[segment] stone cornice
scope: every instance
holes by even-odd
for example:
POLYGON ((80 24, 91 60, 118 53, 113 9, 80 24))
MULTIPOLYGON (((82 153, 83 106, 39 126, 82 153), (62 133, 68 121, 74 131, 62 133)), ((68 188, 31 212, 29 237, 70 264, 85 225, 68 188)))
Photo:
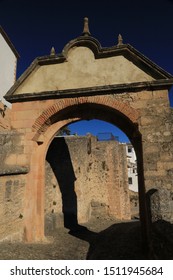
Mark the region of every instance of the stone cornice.
POLYGON ((9 166, 11 167, 7 166, 9 167, 5 167, 2 169, 0 169, 0 178, 1 176, 14 175, 20 175, 29 173, 29 166, 9 166))
POLYGON ((6 95, 6 100, 12 103, 20 102, 24 102, 38 100, 56 99, 83 96, 103 95, 110 94, 119 94, 127 92, 139 92, 145 90, 147 91, 163 89, 168 89, 168 91, 173 84, 173 78, 171 79, 166 79, 148 82, 129 83, 123 84, 105 86, 101 86, 85 88, 70 89, 64 90, 50 91, 34 93, 28 93, 12 95, 6 95))

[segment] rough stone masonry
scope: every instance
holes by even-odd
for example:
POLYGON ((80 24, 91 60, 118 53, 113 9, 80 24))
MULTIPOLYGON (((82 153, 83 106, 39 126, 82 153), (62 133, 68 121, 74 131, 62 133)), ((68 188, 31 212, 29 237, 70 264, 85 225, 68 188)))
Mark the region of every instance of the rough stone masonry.
POLYGON ((96 137, 89 135, 85 137, 80 136, 60 137, 55 137, 50 146, 46 158, 46 177, 45 200, 45 229, 48 231, 64 225, 64 218, 67 226, 75 226, 70 224, 73 216, 74 222, 81 224, 86 223, 92 218, 113 218, 121 220, 126 220, 131 219, 130 204, 128 185, 126 150, 125 144, 121 144, 116 141, 98 141, 96 137), (68 222, 68 216, 70 217, 68 222))

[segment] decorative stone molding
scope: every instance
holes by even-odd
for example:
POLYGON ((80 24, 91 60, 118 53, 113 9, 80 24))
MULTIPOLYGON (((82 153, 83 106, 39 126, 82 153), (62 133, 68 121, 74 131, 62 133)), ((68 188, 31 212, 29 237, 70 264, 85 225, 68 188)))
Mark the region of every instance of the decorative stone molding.
POLYGON ((112 109, 120 112, 124 115, 133 123, 137 123, 137 121, 139 117, 139 112, 133 108, 128 105, 130 104, 123 102, 118 102, 118 101, 106 96, 97 96, 91 97, 90 95, 90 97, 68 98, 62 100, 62 99, 57 102, 42 112, 42 113, 37 119, 34 124, 32 128, 36 133, 33 139, 33 140, 38 141, 41 139, 39 135, 43 134, 47 129, 48 127, 52 125, 52 121, 51 118, 59 112, 69 107, 77 105, 88 104, 93 104, 100 105, 105 107, 109 107, 109 109, 112 109))

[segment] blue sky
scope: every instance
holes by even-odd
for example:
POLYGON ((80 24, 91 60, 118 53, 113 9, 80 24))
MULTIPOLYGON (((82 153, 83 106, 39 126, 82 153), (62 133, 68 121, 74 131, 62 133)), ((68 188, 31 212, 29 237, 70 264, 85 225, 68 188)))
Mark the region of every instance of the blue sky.
POLYGON ((115 126, 109 123, 103 121, 97 120, 92 120, 88 121, 82 121, 74 123, 69 126, 72 135, 73 134, 77 133, 79 135, 86 135, 87 133, 91 133, 91 134, 96 136, 100 133, 111 133, 115 136, 118 136, 120 142, 129 142, 129 140, 127 136, 121 130, 115 126))
MULTIPOLYGON (((0 24, 6 32, 20 55, 17 71, 17 78, 23 73, 36 57, 49 54, 52 46, 54 46, 57 53, 61 53, 64 46, 71 40, 81 35, 83 28, 83 19, 86 15, 89 19, 90 31, 93 37, 97 38, 103 47, 108 47, 117 44, 117 37, 120 32, 123 37, 124 43, 129 43, 139 51, 169 73, 173 75, 173 34, 172 30, 173 26, 173 0, 147 0, 143 1, 135 0, 125 0, 119 1, 113 0, 101 1, 97 1, 90 0, 86 1, 72 0, 61 1, 55 0, 44 1, 38 0, 0 0, 0 24)), ((112 125, 107 126, 104 122, 95 121, 91 122, 83 122, 76 123, 71 126, 71 130, 79 134, 89 132, 96 133, 100 131, 119 133, 112 125)), ((171 96, 171 103, 173 107, 173 99, 171 96)), ((173 95, 173 89, 170 94, 173 95)), ((124 135, 121 140, 124 141, 124 135)))

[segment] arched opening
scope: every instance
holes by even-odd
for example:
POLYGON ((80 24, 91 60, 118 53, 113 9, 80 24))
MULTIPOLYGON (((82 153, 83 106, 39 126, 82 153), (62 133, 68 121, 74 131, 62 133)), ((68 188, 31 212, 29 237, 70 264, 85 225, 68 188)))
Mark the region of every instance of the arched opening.
POLYGON ((48 234, 51 230, 55 230, 63 226, 73 229, 81 224, 85 224, 91 221, 98 221, 102 219, 122 221, 127 221, 139 219, 139 208, 136 158, 134 149, 127 136, 117 127, 106 122, 98 120, 91 120, 89 121, 78 121, 69 125, 56 134, 49 147, 46 158, 45 221, 45 234, 48 234))
MULTIPOLYGON (((148 233, 147 216, 145 200, 145 194, 144 181, 143 168, 142 145, 142 141, 140 132, 139 132, 137 124, 132 122, 131 120, 119 111, 103 105, 87 103, 88 104, 81 104, 70 106, 62 110, 50 117, 50 122, 54 124, 53 134, 51 135, 47 149, 48 150, 49 146, 57 131, 64 126, 79 120, 89 120, 94 119, 103 120, 107 122, 117 126, 127 135, 131 142, 135 150, 137 158, 138 179, 139 191, 139 205, 140 211, 141 231, 143 236, 143 240, 146 247, 148 240, 148 233), (58 129, 54 130, 57 125, 58 129)), ((71 169, 71 175, 66 179, 66 183, 70 184, 72 193, 73 200, 76 204, 76 199, 74 189, 75 176, 74 171, 72 166, 71 169)), ((75 216, 70 216, 70 221, 74 220, 75 223, 77 220, 75 216)), ((61 193, 61 194, 66 195, 65 193, 63 183, 61 193)), ((57 178, 57 180, 61 181, 61 178, 57 178)), ((61 143, 65 147, 65 143, 61 143)), ((67 149, 67 157, 69 156, 67 149)), ((74 208, 74 214, 76 211, 74 208)), ((62 142, 65 140, 60 140, 62 142)), ((47 151, 45 155, 46 158, 47 151)), ((54 200, 54 205, 56 202, 54 200)), ((72 207, 73 209, 74 203, 72 207)))

